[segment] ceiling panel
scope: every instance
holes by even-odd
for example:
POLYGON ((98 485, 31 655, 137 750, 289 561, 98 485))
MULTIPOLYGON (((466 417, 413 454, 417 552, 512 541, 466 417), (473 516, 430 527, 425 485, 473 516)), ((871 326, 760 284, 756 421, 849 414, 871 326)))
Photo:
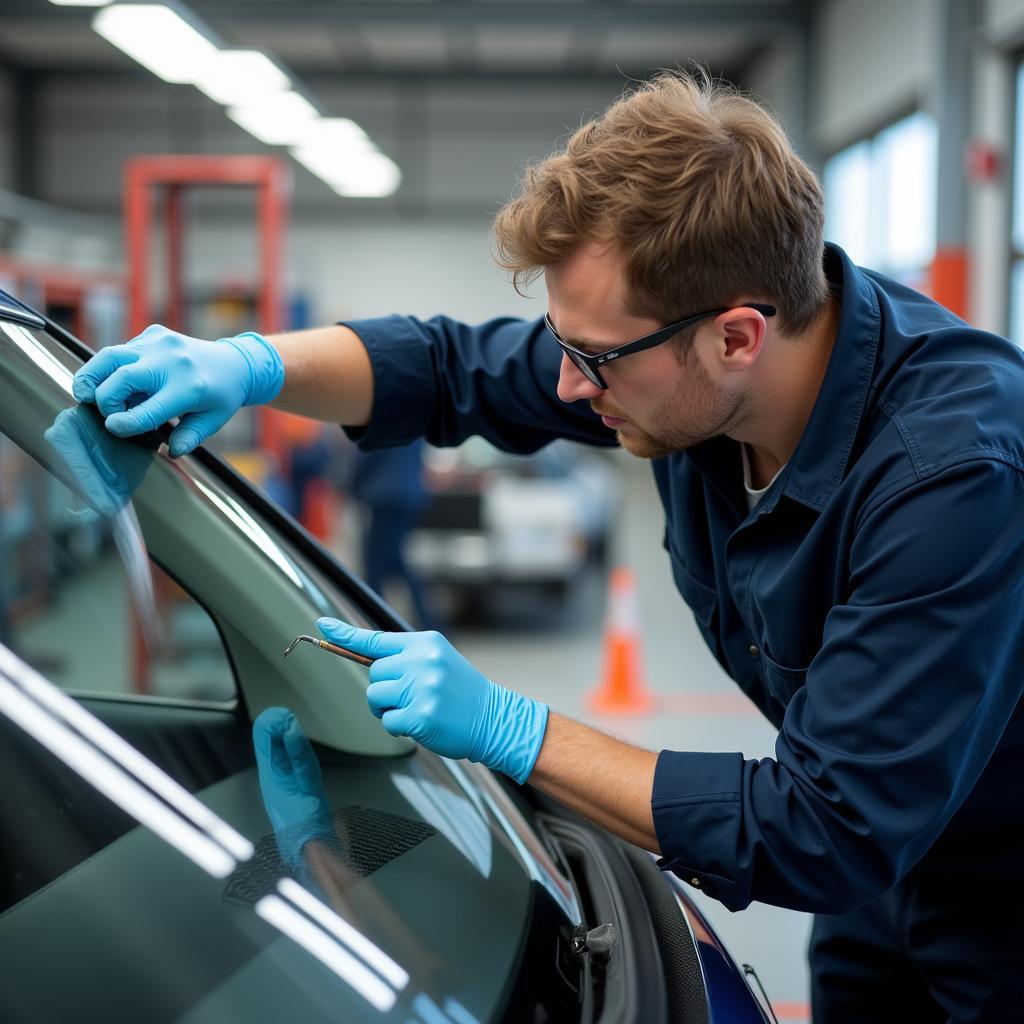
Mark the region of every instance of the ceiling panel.
POLYGON ((432 68, 443 69, 447 64, 447 52, 446 33, 438 27, 423 24, 386 28, 380 27, 364 28, 361 33, 370 54, 378 65, 385 67, 410 68, 432 68))
POLYGON ((627 68, 672 67, 694 59, 714 66, 729 64, 740 57, 756 40, 745 33, 700 32, 675 29, 664 31, 625 28, 608 31, 597 49, 596 60, 602 68, 619 66, 627 68))
POLYGON ((556 68, 565 62, 575 38, 574 30, 566 27, 550 28, 525 27, 517 29, 492 29, 478 30, 475 34, 475 43, 480 61, 484 66, 504 70, 514 67, 534 68, 538 67, 556 68))
POLYGON ((64 64, 82 65, 119 66, 128 59, 92 30, 89 24, 53 23, 43 19, 4 21, 0 30, 0 51, 20 63, 50 66, 64 64))
POLYGON ((306 25, 294 27, 243 23, 238 23, 223 34, 233 46, 264 49, 272 53, 287 65, 297 69, 310 64, 321 66, 336 60, 338 53, 333 31, 306 25))

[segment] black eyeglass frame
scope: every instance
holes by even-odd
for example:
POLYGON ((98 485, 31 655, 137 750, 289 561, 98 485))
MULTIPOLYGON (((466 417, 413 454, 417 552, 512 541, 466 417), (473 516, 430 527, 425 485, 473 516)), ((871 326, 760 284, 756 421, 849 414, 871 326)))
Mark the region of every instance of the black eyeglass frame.
POLYGON ((649 349, 665 343, 681 330, 705 318, 718 315, 733 309, 750 308, 767 317, 776 316, 777 309, 773 305, 761 303, 746 303, 739 306, 718 308, 702 312, 670 324, 650 334, 598 354, 585 353, 562 340, 551 321, 549 315, 545 312, 544 319, 546 327, 562 350, 579 370, 593 383, 606 391, 608 387, 597 367, 631 354, 649 349))

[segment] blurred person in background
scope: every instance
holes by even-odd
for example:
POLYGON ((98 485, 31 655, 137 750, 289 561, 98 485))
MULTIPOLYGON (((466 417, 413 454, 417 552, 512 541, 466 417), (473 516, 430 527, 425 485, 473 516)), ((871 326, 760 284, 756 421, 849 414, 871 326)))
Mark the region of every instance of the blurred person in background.
POLYGON ((407 445, 356 454, 351 475, 350 496, 362 506, 361 541, 363 576, 370 587, 383 595, 390 583, 397 582, 404 587, 412 604, 414 623, 425 629, 440 629, 440 621, 422 581, 408 563, 405 550, 408 536, 419 523, 431 499, 424 481, 423 453, 426 444, 421 440, 407 445))

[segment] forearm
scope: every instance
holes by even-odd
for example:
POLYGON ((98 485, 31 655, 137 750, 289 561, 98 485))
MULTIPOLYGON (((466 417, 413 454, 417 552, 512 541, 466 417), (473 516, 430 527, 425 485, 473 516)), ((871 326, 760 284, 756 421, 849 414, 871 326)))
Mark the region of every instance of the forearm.
POLYGON ((654 828, 651 800, 657 754, 625 743, 580 723, 550 712, 542 747, 529 779, 530 784, 605 829, 633 844, 653 852, 661 853, 654 828))
POLYGON ((272 403, 273 407, 312 418, 354 427, 364 426, 369 422, 373 399, 373 373, 367 350, 358 335, 347 326, 335 325, 326 327, 270 336, 268 340, 280 353, 285 369, 285 380, 281 391, 272 403))

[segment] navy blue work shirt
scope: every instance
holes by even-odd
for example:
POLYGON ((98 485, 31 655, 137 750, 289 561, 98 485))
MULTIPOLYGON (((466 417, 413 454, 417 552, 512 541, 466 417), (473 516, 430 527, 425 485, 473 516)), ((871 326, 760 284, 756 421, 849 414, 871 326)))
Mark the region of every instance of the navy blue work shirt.
MULTIPOLYGON (((1003 338, 972 329, 941 306, 896 282, 853 265, 842 249, 825 249, 825 272, 842 305, 838 336, 812 415, 791 459, 752 513, 747 511, 739 443, 722 436, 652 463, 666 518, 665 542, 676 584, 720 664, 779 730, 774 758, 746 759, 739 753, 659 752, 651 803, 663 866, 735 910, 754 900, 814 912, 843 913, 881 894, 917 867, 989 893, 1021 888, 1024 770, 1024 353, 1003 338)), ((478 433, 509 452, 531 452, 558 436, 607 447, 616 441, 584 401, 565 405, 555 395, 561 353, 540 323, 503 319, 472 327, 441 317, 428 321, 391 317, 350 323, 368 347, 376 385, 372 419, 366 429, 349 431, 366 449, 404 443, 422 435, 441 447, 478 433)))

